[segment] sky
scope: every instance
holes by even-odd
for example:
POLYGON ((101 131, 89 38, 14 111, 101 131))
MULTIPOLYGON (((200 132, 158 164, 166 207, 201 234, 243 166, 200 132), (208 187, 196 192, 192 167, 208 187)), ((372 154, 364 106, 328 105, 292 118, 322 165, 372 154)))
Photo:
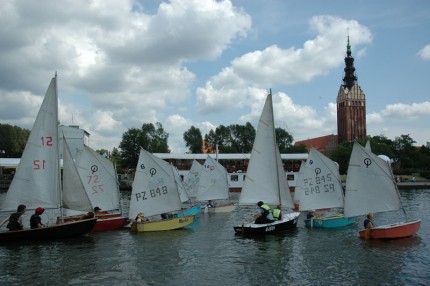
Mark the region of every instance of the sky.
POLYGON ((51 78, 58 73, 59 118, 62 125, 77 125, 90 133, 90 148, 111 150, 119 146, 123 134, 130 128, 141 128, 142 124, 160 122, 169 136, 168 143, 172 153, 183 153, 187 151, 182 135, 192 126, 199 128, 203 135, 220 125, 243 124, 250 122, 255 128, 268 92, 272 90, 276 126, 287 130, 296 141, 337 133, 336 99, 342 80, 347 41, 349 36, 358 82, 366 96, 367 135, 384 136, 390 139, 407 134, 420 146, 430 141, 430 1, 424 0, 325 0, 227 0, 223 1, 201 0, 61 0, 2 0, 0 6, 0 123, 31 129, 51 78))

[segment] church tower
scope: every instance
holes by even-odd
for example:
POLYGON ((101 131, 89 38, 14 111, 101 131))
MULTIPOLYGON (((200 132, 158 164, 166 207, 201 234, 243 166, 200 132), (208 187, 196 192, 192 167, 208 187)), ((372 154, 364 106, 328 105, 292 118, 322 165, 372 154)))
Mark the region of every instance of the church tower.
POLYGON ((337 118, 338 140, 339 144, 345 141, 352 141, 355 139, 362 139, 366 137, 366 104, 365 95, 360 87, 357 83, 357 78, 355 72, 354 59, 351 55, 351 48, 348 35, 347 52, 345 59, 344 58, 345 64, 343 82, 344 83, 340 86, 337 98, 337 118))

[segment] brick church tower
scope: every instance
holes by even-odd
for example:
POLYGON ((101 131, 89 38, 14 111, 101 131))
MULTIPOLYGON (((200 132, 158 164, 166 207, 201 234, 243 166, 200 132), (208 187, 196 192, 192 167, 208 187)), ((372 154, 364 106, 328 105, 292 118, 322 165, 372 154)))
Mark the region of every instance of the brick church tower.
POLYGON ((337 100, 337 122, 338 142, 339 144, 345 141, 352 141, 355 139, 362 139, 366 137, 366 104, 365 95, 360 87, 357 83, 357 78, 355 74, 354 59, 351 55, 351 48, 348 35, 347 50, 347 54, 344 60, 345 64, 343 82, 339 89, 337 100))

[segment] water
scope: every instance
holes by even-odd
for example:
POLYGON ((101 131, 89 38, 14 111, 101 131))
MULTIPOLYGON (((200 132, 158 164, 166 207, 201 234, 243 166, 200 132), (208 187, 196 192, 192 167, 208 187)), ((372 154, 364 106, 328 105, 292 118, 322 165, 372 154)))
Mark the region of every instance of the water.
MULTIPOLYGON (((403 204, 410 218, 422 218, 421 230, 415 236, 399 240, 381 241, 361 241, 356 230, 362 223, 363 219, 359 219, 356 225, 344 229, 330 230, 305 228, 302 217, 296 230, 284 234, 257 238, 243 238, 234 234, 233 225, 239 224, 254 213, 244 209, 228 214, 201 214, 195 223, 185 229, 167 232, 134 234, 126 230, 121 230, 93 233, 88 236, 63 241, 43 242, 10 243, 0 246, 0 285, 229 285, 414 285, 430 285, 430 279, 430 207, 430 190, 410 190, 401 192, 403 204)), ((376 224, 394 221, 401 213, 375 214, 376 224)), ((124 207, 126 211, 130 193, 123 191, 124 207)), ((0 200, 5 196, 1 193, 0 200)))

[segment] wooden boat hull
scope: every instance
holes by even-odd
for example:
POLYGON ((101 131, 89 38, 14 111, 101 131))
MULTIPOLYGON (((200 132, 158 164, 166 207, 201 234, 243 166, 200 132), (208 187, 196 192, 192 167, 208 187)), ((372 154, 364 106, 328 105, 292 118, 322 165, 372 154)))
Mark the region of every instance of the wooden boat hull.
POLYGON ((296 228, 298 220, 300 213, 298 212, 292 212, 294 213, 285 214, 282 221, 276 221, 271 223, 265 224, 245 223, 241 225, 234 226, 235 233, 240 234, 246 236, 274 234, 283 232, 290 229, 296 228))
POLYGON ((185 216, 183 217, 176 217, 162 220, 154 221, 137 222, 133 222, 131 226, 131 231, 140 232, 145 232, 164 231, 177 229, 182 228, 186 226, 191 224, 194 220, 194 216, 185 216))
POLYGON ((234 211, 236 209, 236 205, 231 203, 232 204, 217 205, 214 207, 205 207, 204 211, 208 213, 226 213, 234 211))
POLYGON ((373 239, 392 239, 403 238, 411 236, 417 233, 420 227, 421 221, 419 218, 419 220, 415 220, 386 225, 375 227, 369 230, 364 229, 359 231, 360 238, 373 239), (366 230, 367 232, 367 238, 366 235, 366 230))
POLYGON ((336 216, 321 217, 310 219, 305 219, 304 222, 306 227, 325 228, 336 228, 348 226, 356 221, 355 217, 351 217, 347 218, 342 215, 334 215, 336 216))
POLYGON ((92 218, 90 219, 82 220, 63 223, 35 229, 27 229, 23 230, 13 231, 0 232, 0 241, 10 241, 33 240, 51 240, 68 238, 75 237, 86 234, 91 231, 94 227, 96 223, 97 218, 92 218))

